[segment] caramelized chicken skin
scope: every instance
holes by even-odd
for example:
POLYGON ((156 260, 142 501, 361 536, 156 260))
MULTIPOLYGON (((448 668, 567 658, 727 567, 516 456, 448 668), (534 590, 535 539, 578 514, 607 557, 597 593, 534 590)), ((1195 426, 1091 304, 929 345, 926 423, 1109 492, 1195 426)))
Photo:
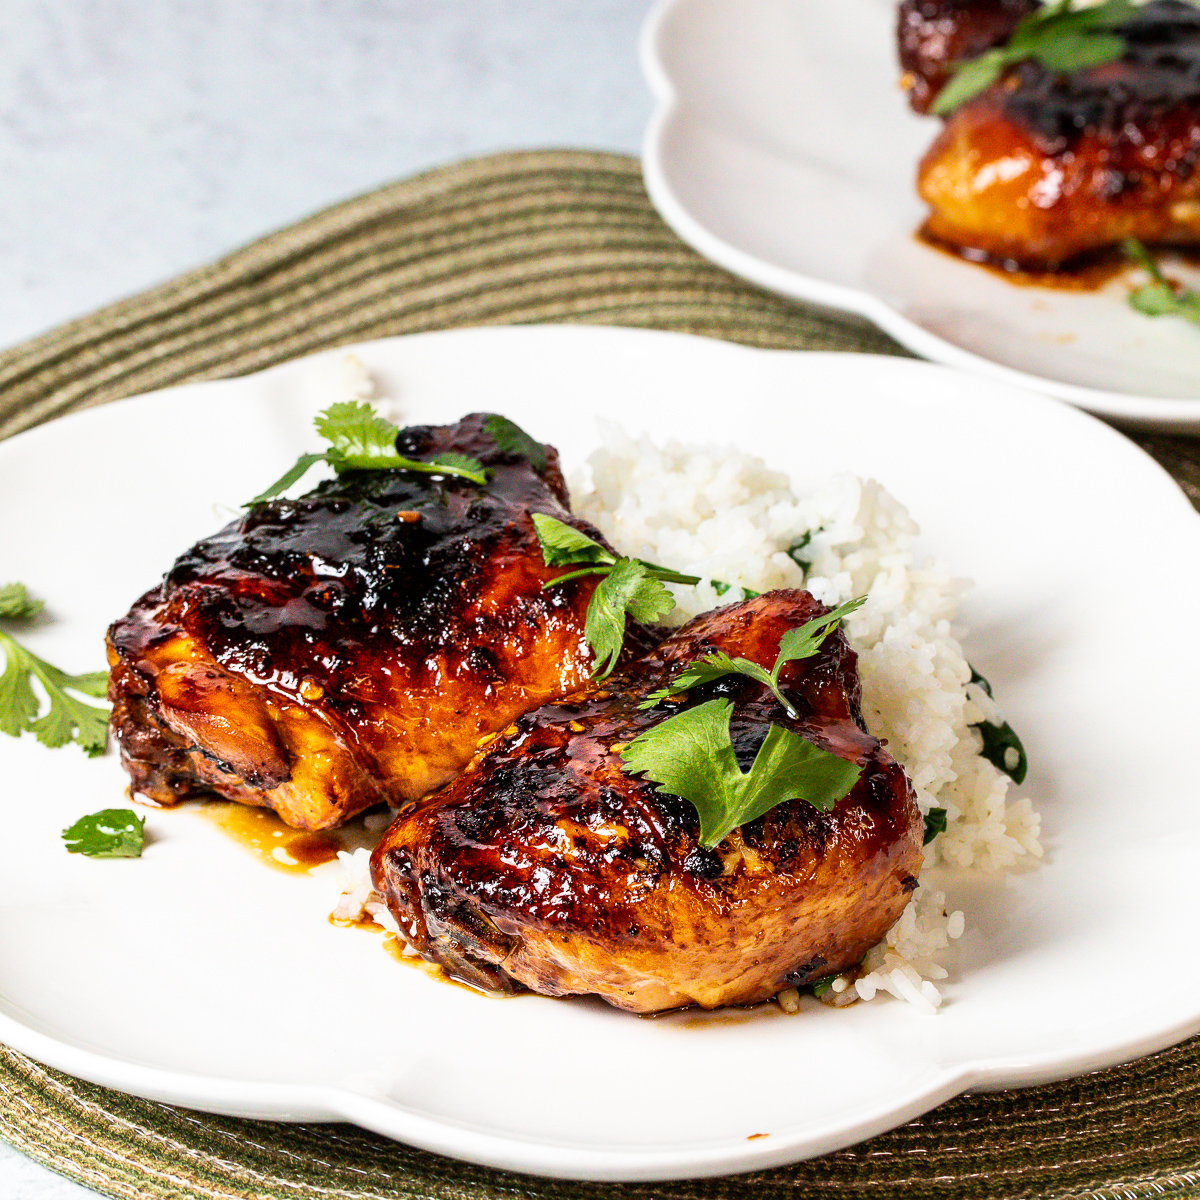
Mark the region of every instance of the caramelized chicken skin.
POLYGON ((568 512, 566 488, 552 447, 544 471, 499 450, 484 426, 486 414, 475 414, 452 426, 400 430, 398 452, 415 459, 453 450, 473 456, 495 471, 487 486, 395 470, 348 472, 298 500, 270 500, 184 554, 158 586, 108 631, 113 726, 134 790, 163 805, 205 792, 272 809, 299 829, 326 829, 383 800, 395 805, 423 796, 455 775, 472 757, 482 736, 507 726, 515 716, 584 685, 593 658, 583 636, 584 616, 595 581, 583 579, 543 592, 542 583, 562 572, 545 567, 530 513, 542 511, 600 536, 568 512))
POLYGON ((643 713, 637 704, 687 663, 716 648, 771 668, 784 632, 825 611, 808 593, 787 590, 699 616, 618 675, 527 714, 485 748, 467 771, 425 803, 400 814, 372 855, 373 880, 413 946, 460 978, 491 989, 520 985, 550 995, 594 993, 625 1011, 654 1012, 695 1003, 706 1008, 764 1000, 789 983, 802 983, 850 967, 882 937, 904 909, 922 862, 922 822, 903 771, 862 727, 855 656, 839 632, 829 637, 817 657, 785 666, 781 681, 799 716, 792 721, 765 688, 742 676, 731 676, 643 713), (698 817, 692 805, 622 771, 621 747, 669 713, 722 694, 736 701, 730 736, 745 771, 772 722, 806 735, 821 747, 864 766, 851 793, 826 814, 803 801, 789 801, 731 834, 711 852, 698 846, 698 817))
MULTIPOLYGON (((1159 243, 1196 243, 1200 237, 1200 36, 1200 11, 1183 0, 1152 0, 1116 29, 1128 46, 1120 61, 1060 75, 1031 60, 1012 67, 991 87, 956 110, 919 165, 918 190, 932 209, 925 231, 966 254, 1036 269, 1051 269, 1128 237, 1159 243)), ((929 54, 921 75, 931 99, 946 77, 929 54)), ((946 21, 978 22, 978 15, 964 10, 946 21)), ((994 15, 1007 6, 992 0, 994 15)))
POLYGON ((908 90, 910 105, 923 114, 949 78, 954 63, 974 58, 988 50, 1007 41, 1021 19, 1041 7, 1041 0, 903 0, 899 7, 898 20, 899 59, 904 72, 901 83, 908 90))

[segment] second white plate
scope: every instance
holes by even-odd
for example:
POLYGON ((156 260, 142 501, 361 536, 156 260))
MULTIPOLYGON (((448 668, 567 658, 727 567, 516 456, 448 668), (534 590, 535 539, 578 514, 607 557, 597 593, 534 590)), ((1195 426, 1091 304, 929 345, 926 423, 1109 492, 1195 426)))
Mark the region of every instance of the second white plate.
MULTIPOLYGON (((644 168, 649 194, 667 222, 698 251, 733 272, 779 293, 862 314, 924 357, 1057 396, 1092 411, 1150 427, 1200 431, 1200 329, 1180 319, 1141 317, 1124 302, 1129 287, 1118 278, 1094 293, 1019 286, 923 244, 913 238, 927 211, 915 193, 916 165, 941 123, 912 113, 897 83, 894 0, 661 0, 647 20, 642 39, 643 67, 658 104, 644 142, 644 168)), ((1199 285, 1200 272, 1180 263, 1171 273, 1199 285)))

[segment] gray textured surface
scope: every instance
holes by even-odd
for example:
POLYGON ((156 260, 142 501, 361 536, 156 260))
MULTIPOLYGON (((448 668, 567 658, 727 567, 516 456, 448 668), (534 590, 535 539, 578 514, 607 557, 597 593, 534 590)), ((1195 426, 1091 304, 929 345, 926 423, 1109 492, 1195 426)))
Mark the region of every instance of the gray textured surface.
POLYGON ((95 1200, 97 1193, 50 1172, 5 1143, 0 1141, 0 1195, 9 1200, 95 1200))
POLYGON ((486 151, 534 145, 636 150, 651 107, 635 61, 637 32, 650 0, 224 0, 9 0, 0 7, 0 175, 0 345, 8 344, 188 268, 341 198, 432 165, 486 151))
MULTIPOLYGON (((177 273, 348 195, 442 162, 494 149, 554 145, 636 150, 651 107, 635 61, 637 32, 649 0, 202 0, 9 0, 0 7, 0 312, 0 345, 6 345, 177 273)), ((53 1174, 0 1143, 0 1195, 6 1200, 77 1200, 94 1194, 53 1174)))

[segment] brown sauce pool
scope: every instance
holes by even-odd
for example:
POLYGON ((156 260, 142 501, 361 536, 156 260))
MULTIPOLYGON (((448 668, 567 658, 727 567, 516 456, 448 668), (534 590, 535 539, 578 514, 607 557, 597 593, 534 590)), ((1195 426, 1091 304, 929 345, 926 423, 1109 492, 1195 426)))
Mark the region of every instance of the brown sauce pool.
MULTIPOLYGON (((208 800, 199 804, 196 810, 265 865, 289 874, 304 874, 314 867, 335 860, 338 852, 373 847, 384 831, 380 826, 368 830, 362 816, 333 831, 303 831, 288 826, 271 810, 223 800, 208 800)), ((382 948, 397 962, 419 970, 433 980, 491 998, 509 998, 508 994, 478 989, 456 978, 439 965, 404 952, 404 943, 365 914, 358 920, 344 920, 329 916, 329 922, 343 928, 356 928, 383 935, 382 948)))
POLYGON ((372 848, 382 830, 368 831, 360 817, 340 829, 314 832, 299 830, 287 825, 271 810, 220 799, 201 802, 197 811, 265 864, 289 874, 305 874, 312 868, 334 860, 340 850, 351 851, 359 847, 372 848))
POLYGON ((923 225, 914 235, 917 241, 928 247, 979 267, 1015 286, 1049 288, 1062 291, 1095 292, 1135 265, 1116 245, 1087 255, 1057 270, 1026 269, 1014 261, 997 259, 984 252, 946 242, 931 234, 923 225))

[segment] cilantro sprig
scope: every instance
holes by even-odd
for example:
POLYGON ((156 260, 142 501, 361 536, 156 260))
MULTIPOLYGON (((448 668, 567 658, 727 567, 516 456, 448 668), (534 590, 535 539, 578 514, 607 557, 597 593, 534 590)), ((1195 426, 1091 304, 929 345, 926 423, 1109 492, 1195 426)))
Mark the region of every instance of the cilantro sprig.
POLYGON ((653 623, 675 607, 674 598, 648 565, 629 559, 620 559, 615 562, 594 592, 585 617, 585 636, 596 658, 593 674, 598 678, 606 677, 614 669, 622 650, 627 616, 641 623, 653 623))
POLYGON ((1200 325, 1200 295, 1196 292, 1173 283, 1163 273, 1157 262, 1143 244, 1135 239, 1127 239, 1122 243, 1125 253, 1136 261, 1151 276, 1151 281, 1132 290, 1128 297, 1128 304, 1137 311, 1148 316, 1178 316, 1200 325))
POLYGON ((1136 6, 1131 0, 1107 0, 1089 8, 1075 9, 1072 0, 1057 0, 1028 15, 1019 22, 1006 44, 989 50, 977 57, 957 64, 954 73, 930 107, 932 114, 945 116, 989 87, 1008 67, 1025 60, 1035 60, 1054 73, 1066 73, 1117 61, 1126 51, 1126 40, 1112 30, 1135 14, 1136 6))
POLYGON ((572 566, 577 568, 543 584, 545 589, 585 576, 598 575, 603 577, 592 596, 585 619, 585 636, 595 655, 593 677, 604 678, 612 672, 621 653, 627 616, 644 623, 656 621, 674 608, 676 602, 664 583, 697 584, 702 577, 682 573, 639 559, 617 556, 579 530, 546 514, 534 513, 532 518, 547 567, 572 566))
POLYGON ((546 448, 513 421, 499 414, 490 414, 484 422, 485 428, 501 452, 526 459, 535 470, 544 471, 547 466, 546 448))
MULTIPOLYGON (((102 698, 107 694, 107 672, 94 672, 76 675, 67 674, 29 651, 7 632, 0 628, 0 654, 5 666, 0 678, 0 732, 15 737, 30 731, 44 745, 53 748, 75 741, 91 757, 102 755, 107 747, 108 709, 85 703, 78 696, 102 698), (48 701, 47 711, 41 714, 41 702, 32 685, 34 680, 39 683, 48 701)), ((29 620, 43 608, 42 602, 32 599, 23 584, 11 583, 0 587, 0 619, 15 621, 29 620)))
MULTIPOLYGON (((772 723, 748 773, 739 768, 729 732, 734 702, 720 697, 677 713, 638 736, 621 753, 627 774, 644 774, 666 791, 692 803, 701 819, 700 844, 710 850, 734 829, 761 816, 780 803, 799 798, 826 812, 856 784, 862 768, 819 748, 804 737, 772 723)), ((863 595, 785 633, 771 672, 749 660, 716 651, 686 666, 667 686, 652 693, 638 707, 646 711, 671 696, 731 674, 741 674, 766 687, 789 715, 795 717, 794 707, 779 689, 779 676, 784 664, 814 656, 839 622, 865 602, 863 595)))
POLYGON ((707 850, 716 846, 733 830, 761 816, 779 804, 798 798, 823 811, 828 811, 851 790, 861 774, 861 767, 818 748, 805 738, 772 723, 748 773, 743 773, 737 762, 729 730, 734 702, 719 697, 678 713, 633 739, 620 753, 627 773, 644 775, 661 789, 692 804, 700 818, 699 844, 707 850))
POLYGON ((866 599, 865 595, 851 600, 789 631, 781 638, 778 655, 770 673, 758 664, 741 657, 731 657, 723 651, 712 652, 689 664, 666 686, 651 693, 638 707, 644 710, 652 708, 671 696, 735 673, 751 678, 768 688, 789 716, 796 717, 794 707, 779 689, 779 676, 784 664, 814 656, 828 636, 846 616, 860 608, 866 599))
POLYGON ((43 609, 45 603, 30 597, 24 584, 17 582, 0 586, 0 618, 15 620, 29 620, 43 609))
POLYGON ((81 818, 61 833, 69 853, 79 853, 89 857, 118 857, 125 858, 140 857, 143 849, 145 819, 126 809, 107 809, 81 818))
POLYGON ((484 485, 490 476, 488 469, 475 459, 455 452, 438 454, 428 460, 415 460, 399 455, 396 450, 397 426, 380 417, 368 403, 347 401, 333 404, 313 419, 317 432, 331 444, 323 452, 303 454, 281 478, 246 504, 246 508, 277 496, 295 483, 316 463, 325 462, 336 471, 401 469, 425 474, 463 478, 478 485, 484 485))

